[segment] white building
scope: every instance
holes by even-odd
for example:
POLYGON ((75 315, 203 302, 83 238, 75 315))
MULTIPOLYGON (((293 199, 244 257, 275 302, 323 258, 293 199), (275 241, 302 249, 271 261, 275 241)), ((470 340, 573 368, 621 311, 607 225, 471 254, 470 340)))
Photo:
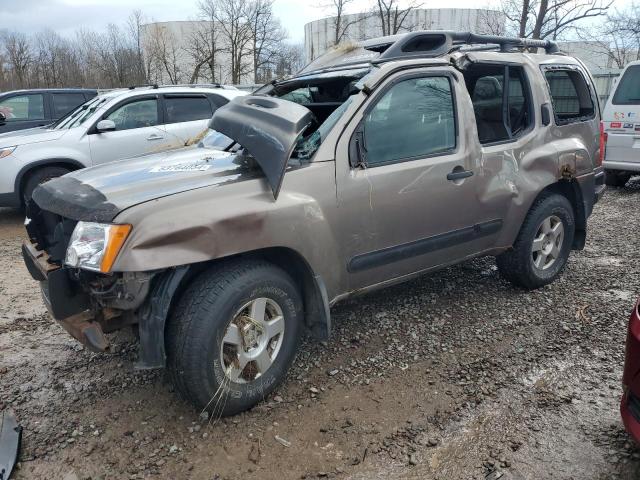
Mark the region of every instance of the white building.
MULTIPOLYGON (((500 11, 484 9, 455 9, 443 8, 441 9, 418 9, 412 10, 404 21, 400 33, 413 30, 445 30, 468 31, 483 34, 501 34, 504 30, 506 17, 500 11)), ((335 44, 336 17, 328 17, 305 24, 305 50, 307 61, 311 61, 324 53, 335 44)), ((379 16, 366 12, 356 14, 344 15, 341 20, 341 24, 348 27, 341 41, 348 40, 359 41, 382 36, 383 32, 379 16)))
MULTIPOLYGON (((151 72, 151 81, 158 84, 181 83, 214 83, 228 84, 232 81, 230 56, 227 50, 227 42, 219 27, 214 38, 217 51, 213 68, 207 64, 202 65, 196 73, 196 68, 204 52, 211 49, 211 22, 205 21, 171 21, 167 22, 157 22, 141 25, 141 41, 145 61, 149 64, 151 72)), ((243 67, 240 83, 252 83, 254 79, 251 56, 247 55, 243 67)))

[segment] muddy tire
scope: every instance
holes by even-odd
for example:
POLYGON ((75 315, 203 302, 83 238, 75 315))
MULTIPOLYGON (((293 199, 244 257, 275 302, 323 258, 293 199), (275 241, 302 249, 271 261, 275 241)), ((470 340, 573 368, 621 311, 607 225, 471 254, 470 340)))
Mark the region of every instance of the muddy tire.
POLYGON ((167 337, 168 370, 178 392, 198 409, 206 410, 214 417, 233 415, 253 407, 271 393, 283 380, 295 356, 299 343, 302 319, 302 301, 295 283, 284 271, 272 264, 261 261, 242 261, 211 269, 198 276, 185 291, 169 319, 167 337))
POLYGON ((37 186, 47 181, 64 175, 70 172, 70 170, 66 168, 57 166, 46 167, 40 168, 29 174, 22 190, 22 195, 23 205, 26 205, 29 200, 31 199, 33 192, 37 186))
POLYGON ((536 289, 554 281, 565 267, 571 250, 575 231, 574 211, 569 201, 564 196, 550 193, 544 195, 537 199, 527 215, 513 247, 496 258, 498 268, 502 276, 514 285, 527 289, 536 289))
POLYGON ((631 175, 627 173, 615 171, 607 170, 605 172, 605 182, 607 186, 618 187, 624 187, 631 177, 631 175))

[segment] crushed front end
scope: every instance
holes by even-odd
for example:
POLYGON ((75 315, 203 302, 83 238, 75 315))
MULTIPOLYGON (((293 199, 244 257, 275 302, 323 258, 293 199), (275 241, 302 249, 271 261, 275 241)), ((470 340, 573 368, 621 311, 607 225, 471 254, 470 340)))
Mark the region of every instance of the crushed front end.
POLYGON ((106 273, 68 266, 68 248, 79 222, 44 209, 33 200, 27 207, 27 218, 25 222, 28 238, 23 244, 22 251, 25 264, 32 277, 40 283, 43 299, 51 315, 66 331, 92 351, 101 352, 110 351, 111 345, 105 334, 137 323, 139 314, 148 293, 154 273, 106 273))

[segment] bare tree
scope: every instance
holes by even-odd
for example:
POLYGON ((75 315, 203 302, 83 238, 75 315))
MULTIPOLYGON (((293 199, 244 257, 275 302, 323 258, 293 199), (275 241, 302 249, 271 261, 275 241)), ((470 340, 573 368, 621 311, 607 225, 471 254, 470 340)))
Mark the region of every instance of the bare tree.
POLYGON ((583 20, 604 15, 612 4, 614 0, 502 0, 502 10, 510 23, 510 31, 523 38, 544 39, 548 38, 555 39, 561 38, 571 32, 575 33, 580 27, 583 20))
POLYGON ((282 78, 296 73, 303 68, 305 63, 304 58, 304 46, 301 44, 290 44, 283 41, 275 56, 273 76, 276 78, 282 78))
POLYGON ((252 66, 252 54, 251 50, 252 38, 252 32, 250 23, 248 19, 250 8, 249 0, 217 0, 217 8, 215 12, 215 18, 217 23, 220 27, 221 32, 229 58, 230 68, 230 79, 233 84, 241 83, 243 77, 247 75, 251 70, 252 66))
POLYGON ((394 35, 398 33, 402 30, 411 30, 416 27, 408 24, 407 19, 410 13, 420 7, 422 3, 415 0, 408 1, 404 8, 400 7, 400 0, 376 0, 374 10, 381 24, 383 36, 390 35, 394 35))
POLYGON ((212 82, 221 82, 222 79, 216 68, 219 62, 219 55, 223 50, 221 42, 219 38, 219 28, 216 22, 217 0, 201 0, 198 5, 199 9, 199 17, 202 21, 198 24, 190 36, 187 44, 184 48, 186 52, 191 58, 193 70, 192 70, 190 82, 195 84, 201 77, 207 78, 212 82), (202 72, 206 67, 207 74, 202 72))
POLYGON ((333 28, 333 45, 338 45, 346 36, 350 27, 358 22, 362 20, 362 18, 355 18, 351 20, 346 19, 347 15, 345 11, 349 4, 353 3, 356 0, 331 0, 331 2, 322 6, 323 9, 328 12, 332 18, 333 28))
POLYGON ((499 12, 488 7, 478 10, 477 25, 469 25, 468 30, 471 31, 477 30, 479 33, 484 34, 501 36, 505 35, 505 23, 503 15, 499 12))
POLYGON ((581 40, 595 44, 598 51, 605 54, 610 64, 621 69, 629 62, 640 59, 640 7, 633 5, 626 10, 617 11, 607 15, 604 21, 583 32, 579 36, 581 40))
POLYGON ((165 78, 170 83, 175 85, 182 81, 183 74, 179 61, 181 54, 176 36, 166 26, 159 24, 153 24, 147 38, 147 44, 145 49, 151 60, 152 64, 152 75, 161 83, 165 83, 165 78))
POLYGON ((135 52, 136 66, 135 70, 136 70, 137 83, 147 83, 150 71, 150 65, 145 62, 143 51, 142 36, 142 26, 145 22, 144 16, 141 10, 135 9, 129 16, 127 20, 126 27, 129 37, 131 43, 130 48, 133 48, 135 52))
POLYGON ((274 59, 288 35, 274 15, 273 10, 273 0, 255 0, 249 4, 249 11, 248 18, 251 31, 251 49, 253 60, 254 83, 266 81, 271 75, 272 68, 274 59))
POLYGON ((29 68, 32 62, 32 51, 30 43, 27 37, 23 33, 13 32, 8 32, 3 37, 7 60, 15 77, 19 88, 25 88, 28 84, 28 76, 29 68))

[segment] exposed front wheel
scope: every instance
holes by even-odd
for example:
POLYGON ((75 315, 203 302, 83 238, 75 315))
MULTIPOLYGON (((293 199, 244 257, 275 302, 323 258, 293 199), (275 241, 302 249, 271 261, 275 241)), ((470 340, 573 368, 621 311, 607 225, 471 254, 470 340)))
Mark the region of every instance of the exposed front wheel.
POLYGON ((198 408, 207 410, 214 416, 232 415, 251 408, 271 393, 284 378, 298 348, 302 315, 302 304, 299 292, 291 278, 279 268, 266 262, 241 261, 204 272, 186 290, 169 320, 167 335, 168 364, 171 376, 179 392, 198 408))
POLYGON ((513 248, 497 257, 498 268, 503 277, 515 285, 529 289, 535 289, 552 282, 560 273, 564 269, 570 253, 575 231, 575 222, 573 208, 569 202, 564 196, 556 194, 547 194, 538 199, 527 215, 513 248))

